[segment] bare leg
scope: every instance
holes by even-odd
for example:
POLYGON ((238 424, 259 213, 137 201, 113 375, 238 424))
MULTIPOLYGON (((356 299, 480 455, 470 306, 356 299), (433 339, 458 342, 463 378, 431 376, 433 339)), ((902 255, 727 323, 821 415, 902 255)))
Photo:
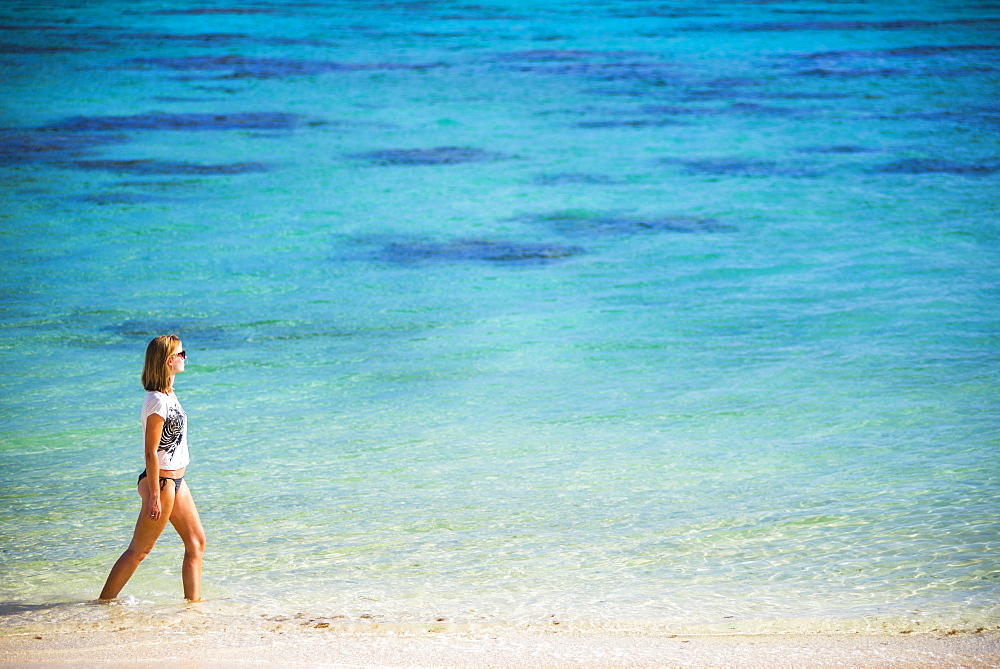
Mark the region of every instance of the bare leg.
POLYGON ((139 564, 152 549, 170 517, 175 502, 174 487, 172 482, 162 488, 160 497, 161 511, 160 517, 154 520, 149 517, 149 492, 148 483, 144 480, 137 485, 142 502, 141 508, 130 545, 115 563, 109 575, 99 598, 103 600, 115 599, 136 570, 139 564))
POLYGON ((202 567, 202 560, 206 542, 206 535, 192 495, 185 480, 176 494, 170 520, 183 542, 185 549, 182 571, 184 598, 191 601, 200 601, 200 591, 202 567))

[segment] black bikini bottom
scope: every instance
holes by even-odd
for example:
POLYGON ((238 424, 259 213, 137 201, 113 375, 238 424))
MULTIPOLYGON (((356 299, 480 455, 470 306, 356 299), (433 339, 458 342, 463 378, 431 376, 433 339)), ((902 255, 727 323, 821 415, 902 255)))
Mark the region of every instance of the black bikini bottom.
MULTIPOLYGON (((161 492, 164 488, 167 481, 173 481, 175 488, 175 493, 178 491, 183 481, 183 477, 177 478, 159 477, 159 485, 161 492)), ((145 469, 139 476, 137 482, 142 480, 147 477, 147 473, 145 469)))

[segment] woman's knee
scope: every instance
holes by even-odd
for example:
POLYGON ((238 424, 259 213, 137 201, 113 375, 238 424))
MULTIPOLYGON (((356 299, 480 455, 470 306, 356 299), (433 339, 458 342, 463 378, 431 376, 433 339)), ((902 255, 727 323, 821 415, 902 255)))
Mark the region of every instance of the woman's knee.
POLYGON ((200 557, 202 556, 205 550, 207 540, 204 532, 198 532, 187 538, 185 542, 185 549, 187 553, 200 557))
POLYGON ((153 547, 151 546, 131 546, 126 550, 126 554, 130 556, 136 563, 143 561, 150 553, 153 547))

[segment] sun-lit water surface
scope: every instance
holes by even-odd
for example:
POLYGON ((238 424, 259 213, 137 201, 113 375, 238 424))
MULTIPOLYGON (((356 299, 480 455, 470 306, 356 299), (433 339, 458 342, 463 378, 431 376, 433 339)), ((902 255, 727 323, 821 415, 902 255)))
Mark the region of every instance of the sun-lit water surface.
POLYGON ((180 615, 180 543, 167 535, 127 587, 120 607, 89 607, 135 522, 141 353, 152 335, 179 332, 191 359, 177 390, 192 422, 189 480, 209 533, 204 610, 217 617, 322 617, 345 624, 531 624, 682 629, 974 629, 998 624, 997 220, 999 11, 973 3, 895 6, 812 2, 543 4, 510 1, 491 5, 451 3, 106 2, 70 9, 54 4, 8 3, 0 14, 0 59, 4 70, 0 165, 4 179, 0 404, 0 587, 5 625, 111 623, 119 616, 180 615))

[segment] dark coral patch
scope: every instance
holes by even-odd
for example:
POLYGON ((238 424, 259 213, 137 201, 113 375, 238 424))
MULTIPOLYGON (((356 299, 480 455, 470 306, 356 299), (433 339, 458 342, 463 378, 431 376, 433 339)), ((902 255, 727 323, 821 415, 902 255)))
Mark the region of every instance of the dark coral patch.
POLYGON ((471 4, 461 8, 469 13, 457 14, 443 14, 438 17, 440 21, 517 21, 526 23, 530 20, 528 16, 515 14, 504 13, 505 9, 499 8, 495 9, 491 9, 483 5, 471 4), (475 11, 482 12, 477 14, 471 13, 475 11))
POLYGON ((643 111, 650 114, 670 116, 708 116, 737 115, 776 117, 792 117, 805 115, 809 110, 793 107, 785 107, 746 102, 736 102, 724 107, 661 105, 652 105, 644 107, 643 111))
POLYGON ((731 100, 744 95, 747 90, 755 89, 760 86, 763 82, 757 79, 741 77, 720 77, 684 86, 686 93, 685 98, 689 100, 707 99, 711 100, 716 99, 731 100))
POLYGON ((664 164, 679 164, 687 174, 697 175, 752 177, 814 177, 820 175, 816 170, 805 167, 772 161, 721 158, 723 159, 710 159, 688 160, 664 159, 664 164))
POLYGON ((111 116, 73 117, 48 125, 46 129, 73 132, 95 132, 143 130, 171 131, 218 130, 285 130, 294 128, 299 123, 300 117, 294 114, 279 112, 254 112, 223 114, 195 113, 153 113, 125 116, 111 116))
POLYGON ((84 134, 68 134, 59 132, 45 131, 0 130, 0 164, 9 165, 48 160, 66 159, 78 156, 95 147, 126 142, 126 137, 107 134, 96 135, 84 134))
POLYGON ((850 93, 824 92, 788 91, 772 92, 765 92, 754 93, 755 97, 762 99, 785 100, 840 100, 852 97, 850 93))
POLYGON ((131 339, 138 338, 144 340, 168 333, 175 333, 187 340, 203 342, 221 342, 232 343, 236 342, 227 329, 219 326, 195 321, 187 322, 147 319, 149 320, 127 320, 102 327, 101 331, 110 334, 131 339))
POLYGON ((575 127, 596 129, 605 128, 635 128, 675 126, 688 125, 688 123, 673 119, 666 118, 664 119, 623 119, 588 121, 577 122, 575 127))
POLYGON ((431 242, 400 242, 387 244, 376 256, 380 260, 403 264, 435 262, 478 262, 520 264, 530 264, 547 263, 580 254, 583 250, 578 247, 562 245, 473 239, 463 239, 443 243, 431 242))
POLYGON ((74 201, 102 205, 115 205, 142 204, 161 201, 165 200, 165 198, 147 194, 139 193, 109 192, 98 193, 76 196, 67 199, 74 201))
POLYGON ((883 77, 904 76, 910 74, 909 70, 897 68, 883 68, 879 67, 869 68, 838 68, 820 67, 798 72, 804 76, 811 76, 833 78, 831 77, 844 78, 883 77))
POLYGON ((843 77, 915 75, 953 76, 964 73, 993 70, 991 63, 996 61, 1000 46, 971 44, 973 45, 929 45, 873 50, 839 50, 805 54, 793 57, 793 61, 813 65, 811 69, 804 70, 798 74, 828 77, 843 77), (901 60, 904 66, 895 67, 901 60))
POLYGON ((167 161, 148 159, 138 160, 90 160, 74 161, 68 164, 78 169, 110 172, 123 174, 142 175, 190 175, 197 176, 220 175, 229 175, 264 172, 271 168, 264 163, 254 162, 223 164, 199 164, 176 161, 167 161))
POLYGON ((871 58, 900 57, 904 58, 949 55, 967 53, 1000 52, 1000 45, 971 44, 973 45, 924 45, 876 50, 843 50, 820 52, 802 55, 797 57, 806 60, 822 60, 856 58, 871 58))
POLYGON ((519 51, 497 54, 495 58, 502 61, 554 62, 574 61, 584 59, 603 58, 629 56, 635 56, 633 52, 606 52, 579 50, 538 49, 534 50, 519 51))
POLYGON ((869 153, 877 150, 855 145, 824 145, 822 146, 802 147, 797 150, 802 153, 823 154, 850 154, 869 153))
POLYGON ((735 228, 711 218, 678 215, 658 217, 643 217, 601 212, 576 211, 572 210, 538 215, 521 216, 517 219, 544 224, 561 234, 572 236, 595 236, 626 235, 652 232, 699 233, 733 231, 735 228))
POLYGON ((251 15, 274 14, 281 13, 275 9, 247 7, 245 8, 203 8, 160 10, 150 12, 151 14, 164 15, 251 15))
MULTIPOLYGON (((735 159, 707 159, 703 160, 683 160, 679 162, 689 174, 701 174, 735 176, 772 176, 779 167, 779 163, 771 161, 759 161, 735 159)), ((668 163, 673 161, 668 159, 668 163)))
POLYGON ((634 62, 542 61, 537 63, 529 61, 512 64, 508 67, 519 71, 532 72, 549 75, 562 75, 583 77, 594 81, 613 82, 632 82, 639 85, 658 87, 674 86, 678 84, 679 78, 674 69, 661 63, 649 62, 634 62))
POLYGON ((369 161, 376 165, 397 166, 449 165, 454 164, 484 162, 505 158, 502 154, 469 147, 445 146, 425 149, 390 149, 352 154, 350 157, 369 161))
POLYGON ((14 24, 0 24, 0 31, 30 31, 34 32, 41 31, 60 31, 66 28, 64 26, 40 24, 26 24, 22 25, 14 24))
POLYGON ((935 110, 913 112, 891 115, 881 115, 876 118, 887 120, 913 119, 937 122, 953 123, 959 125, 987 125, 993 127, 1000 125, 1000 106, 984 106, 975 108, 965 109, 935 110))
POLYGON ((720 29, 738 32, 759 32, 829 31, 878 30, 892 31, 899 30, 921 29, 953 25, 986 27, 1000 23, 1000 19, 991 18, 963 19, 930 21, 924 20, 863 21, 857 20, 750 23, 737 23, 717 24, 713 26, 693 26, 686 29, 695 31, 720 29))
POLYGON ((143 68, 151 68, 185 72, 222 72, 214 78, 231 79, 263 79, 324 74, 332 72, 346 72, 401 69, 426 69, 435 65, 409 65, 394 63, 377 63, 347 64, 330 61, 271 58, 261 58, 238 56, 192 56, 186 57, 137 58, 126 63, 143 68))
POLYGON ((211 46, 229 46, 248 41, 252 41, 250 37, 241 33, 201 33, 185 35, 164 33, 131 33, 126 36, 129 40, 157 42, 178 42, 206 47, 211 46))
POLYGON ((34 46, 5 43, 0 45, 0 54, 7 55, 22 55, 38 53, 79 53, 92 50, 90 49, 81 47, 61 46, 54 45, 46 46, 34 46))
POLYGON ((582 77, 597 81, 616 82, 628 81, 651 86, 677 85, 680 80, 677 67, 654 57, 650 57, 640 52, 620 51, 550 50, 541 49, 494 54, 491 59, 503 63, 505 67, 516 71, 531 72, 547 75, 582 77))
POLYGON ((537 185, 551 186, 566 185, 589 184, 609 184, 616 183, 615 180, 603 175, 598 175, 586 173, 581 173, 569 172, 567 173, 547 173, 537 175, 532 181, 537 185))
POLYGON ((673 19, 684 18, 694 18, 717 17, 724 16, 724 14, 715 12, 707 8, 677 8, 652 7, 648 8, 643 8, 612 10, 609 12, 609 16, 617 18, 635 19, 638 18, 669 18, 673 19))
POLYGON ((242 33, 203 33, 189 34, 149 33, 125 33, 124 38, 137 41, 176 43, 190 44, 204 47, 217 46, 233 46, 245 44, 260 44, 274 46, 304 46, 331 47, 333 43, 319 40, 256 36, 242 33))
POLYGON ((727 101, 735 99, 772 100, 787 100, 791 101, 798 100, 838 100, 850 98, 852 94, 835 92, 780 91, 752 89, 745 89, 733 90, 725 88, 707 87, 703 88, 694 88, 687 91, 682 99, 684 101, 705 101, 722 100, 727 101))
POLYGON ((189 72, 223 72, 222 78, 257 78, 261 79, 320 74, 338 71, 348 71, 372 68, 358 65, 348 65, 327 61, 299 60, 271 58, 257 58, 237 56, 192 56, 171 58, 167 57, 134 59, 128 62, 136 66, 189 72))
POLYGON ((216 97, 204 97, 182 96, 155 96, 153 99, 159 102, 174 103, 210 103, 225 102, 226 98, 216 97))
POLYGON ((725 109, 717 107, 693 106, 667 105, 647 105, 641 110, 646 113, 673 116, 671 115, 686 116, 713 116, 725 114, 725 109))
POLYGON ((736 114, 742 114, 762 116, 780 117, 799 116, 807 112, 806 110, 799 108, 777 106, 746 102, 736 102, 730 106, 730 112, 736 114))
POLYGON ((1000 45, 980 44, 973 44, 971 45, 926 45, 888 49, 879 53, 891 56, 914 57, 935 56, 937 55, 976 52, 996 52, 1000 51, 1000 45))
POLYGON ((879 167, 873 171, 880 173, 893 174, 922 174, 943 173, 974 176, 981 176, 990 175, 1000 172, 1000 160, 990 160, 977 163, 963 163, 937 158, 918 158, 895 161, 879 167))

